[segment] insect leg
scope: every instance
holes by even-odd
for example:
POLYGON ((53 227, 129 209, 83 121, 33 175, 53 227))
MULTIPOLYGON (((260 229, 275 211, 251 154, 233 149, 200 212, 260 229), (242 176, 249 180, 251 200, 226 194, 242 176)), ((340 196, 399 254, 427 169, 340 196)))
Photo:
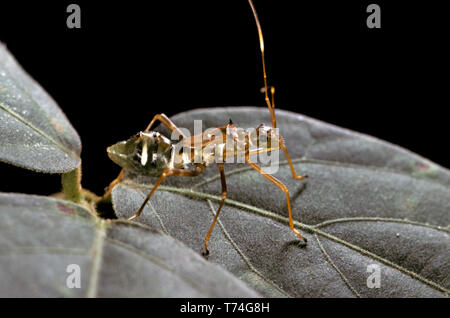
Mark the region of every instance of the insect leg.
POLYGON ((172 169, 166 169, 155 184, 153 188, 147 196, 136 214, 127 220, 131 220, 135 219, 140 216, 146 204, 149 200, 160 184, 166 177, 175 175, 176 176, 195 176, 199 174, 204 170, 205 166, 203 165, 198 165, 194 170, 172 169))
POLYGON ((124 169, 122 168, 118 176, 111 182, 107 188, 106 187, 105 193, 102 198, 105 198, 110 195, 113 188, 113 187, 121 181, 123 177, 124 171, 124 169))
POLYGON ((160 121, 163 124, 172 132, 174 130, 178 132, 179 136, 181 136, 183 140, 186 137, 180 129, 164 114, 162 113, 154 116, 154 117, 150 123, 145 130, 145 132, 151 131, 150 130, 156 120, 160 121))
POLYGON ((297 180, 301 180, 308 177, 307 175, 299 176, 295 170, 287 149, 284 142, 282 137, 278 134, 273 134, 273 128, 266 126, 263 124, 257 128, 259 133, 267 134, 268 138, 267 149, 259 149, 252 151, 250 151, 249 156, 270 150, 282 149, 284 152, 289 164, 292 174, 293 178, 297 180), (278 139, 276 143, 271 142, 272 139, 278 139))
POLYGON ((307 242, 307 239, 300 234, 294 227, 291 209, 290 201, 289 192, 286 186, 280 181, 274 177, 269 174, 265 173, 259 166, 253 163, 249 160, 249 156, 250 155, 246 154, 246 163, 262 175, 273 183, 283 191, 286 195, 286 199, 288 208, 289 216, 289 226, 292 231, 300 238, 305 242, 307 242))
POLYGON ((293 178, 297 180, 301 180, 308 177, 307 175, 297 175, 287 149, 281 136, 279 136, 279 145, 280 147, 284 152, 289 164, 292 174, 293 178))
POLYGON ((224 169, 224 163, 217 163, 220 173, 221 177, 222 193, 222 199, 220 203, 219 207, 216 212, 214 219, 208 232, 205 238, 205 252, 204 254, 205 256, 209 254, 208 246, 208 242, 216 222, 225 200, 227 196, 227 189, 225 176, 224 169))

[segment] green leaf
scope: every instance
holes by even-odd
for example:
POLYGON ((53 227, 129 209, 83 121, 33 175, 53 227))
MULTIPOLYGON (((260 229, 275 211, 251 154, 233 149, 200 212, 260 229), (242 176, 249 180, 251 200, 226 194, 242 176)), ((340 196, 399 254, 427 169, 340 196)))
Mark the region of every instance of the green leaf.
MULTIPOLYGON (((288 165, 284 160, 275 176, 284 182, 290 191, 295 227, 309 239, 307 245, 302 244, 288 227, 288 213, 284 193, 250 167, 239 164, 226 164, 228 196, 209 243, 211 253, 209 261, 219 264, 265 296, 318 297, 441 297, 447 295, 450 287, 450 240, 449 235, 450 207, 450 172, 426 159, 389 143, 293 113, 277 110, 277 122, 299 174, 308 174, 309 179, 298 181, 293 179, 288 165), (380 268, 380 288, 369 288, 371 264, 380 268)), ((136 221, 169 234, 200 253, 203 248, 203 242, 221 198, 221 189, 218 169, 213 166, 197 177, 170 177, 165 179, 136 221)), ((246 128, 271 122, 266 108, 200 109, 180 114, 172 118, 177 126, 192 129, 194 119, 203 119, 203 129, 225 125, 230 117, 236 126, 246 128)), ((129 174, 113 191, 113 202, 116 213, 121 219, 135 214, 156 179, 129 174)), ((280 152, 280 161, 285 159, 280 152)))
POLYGON ((95 217, 82 207, 69 202, 40 196, 0 193, 0 297, 185 297, 189 296, 202 297, 254 297, 259 295, 219 266, 209 263, 181 243, 166 235, 142 225, 120 221, 102 220, 95 217), (75 282, 69 276, 76 273, 72 270, 67 272, 69 264, 77 264, 80 269, 80 288, 67 288, 66 281, 75 282))
POLYGON ((78 135, 66 117, 51 97, 24 71, 6 48, 4 44, 0 43, 0 160, 20 167, 41 172, 54 173, 60 173, 72 170, 79 166, 80 162, 81 143, 78 135))

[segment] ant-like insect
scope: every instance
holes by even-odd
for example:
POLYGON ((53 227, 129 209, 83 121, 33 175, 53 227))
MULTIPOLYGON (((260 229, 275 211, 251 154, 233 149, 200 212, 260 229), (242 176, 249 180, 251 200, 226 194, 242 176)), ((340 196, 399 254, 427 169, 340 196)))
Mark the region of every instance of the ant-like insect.
POLYGON ((197 176, 211 163, 216 162, 221 176, 222 198, 210 228, 205 238, 205 255, 209 255, 208 242, 227 196, 227 188, 224 170, 224 162, 215 159, 228 157, 235 158, 239 155, 235 148, 226 147, 227 136, 244 148, 244 158, 246 163, 273 183, 285 193, 289 215, 289 226, 294 233, 305 242, 308 241, 294 227, 288 188, 279 180, 266 172, 258 165, 250 161, 250 156, 257 154, 279 150, 283 150, 288 161, 294 179, 301 180, 307 177, 296 173, 282 137, 277 133, 274 103, 274 87, 270 86, 271 101, 268 96, 269 89, 265 67, 263 34, 255 8, 251 0, 248 0, 257 25, 262 61, 264 84, 262 91, 265 95, 265 100, 271 116, 272 128, 263 124, 256 128, 256 135, 257 141, 251 140, 247 134, 244 141, 239 140, 239 131, 231 121, 226 125, 216 128, 208 133, 204 132, 196 136, 188 137, 164 114, 156 114, 145 130, 126 140, 107 148, 108 154, 112 161, 122 167, 120 174, 109 186, 105 196, 110 194, 112 189, 123 177, 125 170, 148 176, 154 176, 159 178, 135 215, 127 220, 132 220, 139 217, 147 203, 163 180, 170 176, 197 176), (156 121, 160 121, 164 125, 174 134, 180 137, 176 144, 162 134, 150 130, 156 121), (265 142, 260 142, 260 134, 268 137, 265 142), (205 150, 211 147, 217 150, 208 152, 205 150), (193 160, 200 155, 201 160, 193 160), (181 145, 183 151, 177 151, 181 145))

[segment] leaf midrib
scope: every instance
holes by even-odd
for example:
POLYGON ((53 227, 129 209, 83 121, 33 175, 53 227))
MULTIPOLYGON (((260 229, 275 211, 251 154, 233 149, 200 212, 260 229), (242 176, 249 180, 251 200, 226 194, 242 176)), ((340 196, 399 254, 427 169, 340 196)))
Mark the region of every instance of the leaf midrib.
MULTIPOLYGON (((415 273, 387 259, 344 240, 323 231, 318 228, 318 225, 308 225, 294 220, 294 225, 298 228, 313 234, 319 235, 353 250, 363 255, 393 268, 439 291, 447 295, 450 294, 449 290, 435 282, 429 280, 419 274, 415 273)), ((234 200, 226 199, 224 204, 231 206, 237 207, 280 222, 285 224, 289 224, 289 219, 264 209, 256 207, 234 200)), ((205 200, 213 200, 217 202, 221 202, 221 197, 202 192, 194 191, 189 189, 167 186, 159 186, 158 190, 176 193, 205 200)), ((121 185, 135 190, 151 188, 151 185, 144 185, 135 183, 128 181, 124 181, 119 184, 121 185)), ((447 229, 439 228, 434 230, 448 233, 447 229)), ((430 227, 425 224, 420 224, 423 226, 430 227)), ((409 222, 404 220, 406 224, 409 222)), ((380 221, 379 218, 375 221, 380 221)))
MULTIPOLYGON (((5 63, 3 63, 4 69, 8 74, 10 79, 19 87, 24 94, 28 96, 33 103, 38 106, 37 108, 45 117, 49 122, 51 118, 49 118, 47 113, 42 109, 41 105, 37 101, 34 96, 32 96, 16 78, 17 77, 13 76, 9 68, 10 67, 7 67, 5 63)), ((8 55, 7 58, 9 57, 15 65, 16 66, 18 70, 23 72, 25 78, 28 76, 22 68, 17 63, 17 61, 9 56, 8 55)), ((56 131, 54 127, 51 126, 51 128, 56 134, 56 135, 62 144, 62 140, 59 138, 59 134, 56 131)), ((38 83, 32 83, 35 84, 45 93, 44 89, 37 84, 38 83)), ((4 105, 0 102, 0 107, 4 105)), ((30 78, 31 81, 34 82, 34 80, 30 78)), ((5 52, 8 53, 10 52, 5 52)))
POLYGON ((62 144, 57 142, 53 138, 24 118, 0 102, 0 108, 11 115, 13 117, 21 122, 39 134, 43 137, 51 142, 64 152, 75 158, 79 158, 78 157, 75 152, 74 152, 70 150, 62 144))

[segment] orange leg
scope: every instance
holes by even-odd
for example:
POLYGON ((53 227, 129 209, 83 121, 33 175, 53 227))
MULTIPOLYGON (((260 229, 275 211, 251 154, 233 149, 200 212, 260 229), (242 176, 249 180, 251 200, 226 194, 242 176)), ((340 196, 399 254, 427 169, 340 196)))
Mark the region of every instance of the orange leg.
POLYGON ((135 219, 140 216, 146 204, 149 200, 156 190, 157 188, 164 179, 169 176, 195 176, 199 174, 204 170, 205 166, 203 165, 198 165, 194 170, 172 169, 169 168, 165 170, 156 183, 153 188, 147 196, 137 213, 133 216, 129 218, 127 220, 131 220, 135 219))
POLYGON ((286 194, 286 198, 289 215, 289 226, 292 231, 300 238, 305 242, 307 242, 307 239, 300 234, 294 227, 292 215, 291 208, 289 193, 289 192, 286 186, 280 181, 274 177, 266 173, 257 165, 251 162, 250 162, 248 153, 247 155, 246 153, 246 163, 273 183, 278 187, 286 194))
POLYGON ((291 171, 294 179, 299 180, 301 180, 308 177, 307 175, 297 175, 296 171, 295 170, 287 149, 280 135, 279 139, 279 143, 280 147, 284 152, 290 166, 291 171))
POLYGON ((208 232, 205 238, 205 250, 204 254, 205 256, 209 255, 208 244, 208 242, 219 215, 225 200, 227 196, 227 189, 225 176, 224 169, 224 164, 222 163, 217 163, 220 173, 221 177, 222 193, 222 199, 220 203, 219 207, 215 215, 214 219, 208 232))
POLYGON ((150 123, 147 127, 144 132, 146 132, 150 131, 151 128, 156 120, 160 121, 163 124, 172 132, 174 130, 178 132, 179 136, 181 136, 183 140, 186 137, 180 129, 164 114, 162 113, 154 116, 154 117, 150 123))
POLYGON ((110 195, 113 188, 116 185, 122 180, 124 173, 124 169, 122 168, 118 176, 111 182, 107 188, 106 187, 105 194, 102 196, 102 200, 110 195))
MULTIPOLYGON (((282 149, 284 152, 289 164, 293 178, 297 180, 304 180, 302 179, 309 177, 306 175, 297 175, 287 149, 287 148, 284 143, 283 139, 280 135, 276 135, 276 138, 278 138, 278 146, 273 146, 272 150, 278 149, 282 149)), ((271 136, 272 134, 272 128, 269 128, 263 124, 257 128, 260 132, 264 132, 267 136, 271 136)), ((251 151, 249 155, 252 155, 265 151, 264 148, 263 150, 251 151)), ((269 138, 268 147, 272 147, 270 145, 270 140, 269 138)))

